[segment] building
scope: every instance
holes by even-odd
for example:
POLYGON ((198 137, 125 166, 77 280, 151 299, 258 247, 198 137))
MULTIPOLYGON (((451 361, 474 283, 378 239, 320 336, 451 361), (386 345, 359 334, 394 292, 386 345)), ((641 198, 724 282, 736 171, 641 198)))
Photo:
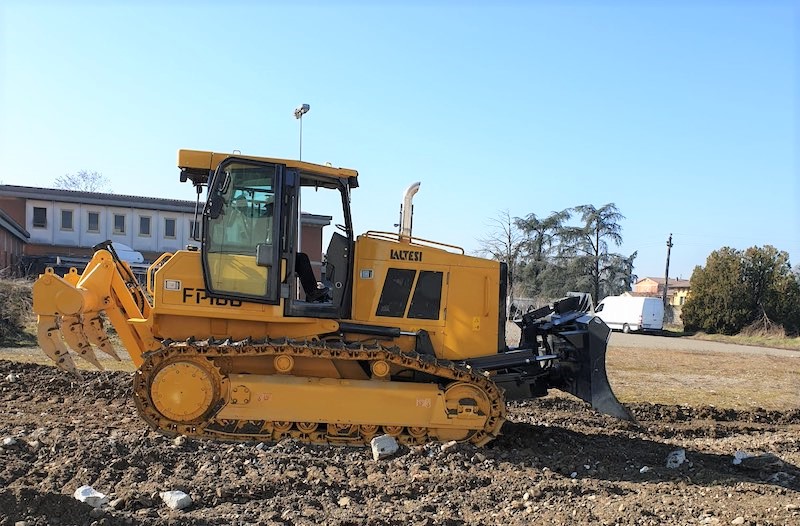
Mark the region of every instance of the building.
MULTIPOLYGON (((57 189, 5 185, 0 185, 0 257, 8 251, 8 266, 27 261, 29 265, 22 270, 31 273, 42 272, 33 262, 41 260, 50 262, 62 259, 79 262, 88 260, 93 253, 93 246, 107 240, 123 244, 142 254, 146 262, 152 262, 165 252, 173 252, 191 245, 199 246, 200 218, 195 212, 204 205, 191 201, 57 189), (4 248, 7 239, 9 248, 4 248)), ((301 217, 301 250, 308 254, 318 278, 322 263, 322 229, 332 221, 333 217, 304 213, 301 217)), ((4 261, 0 259, 1 269, 4 261)))
MULTIPOLYGON (((667 293, 667 304, 678 308, 683 305, 690 291, 690 280, 674 279, 670 278, 668 282, 667 293)), ((663 297, 665 278, 646 277, 639 280, 633 285, 633 294, 641 296, 652 296, 663 297)))
POLYGON ((1 209, 0 210, 0 275, 13 274, 18 266, 24 254, 24 247, 30 235, 19 223, 1 209))

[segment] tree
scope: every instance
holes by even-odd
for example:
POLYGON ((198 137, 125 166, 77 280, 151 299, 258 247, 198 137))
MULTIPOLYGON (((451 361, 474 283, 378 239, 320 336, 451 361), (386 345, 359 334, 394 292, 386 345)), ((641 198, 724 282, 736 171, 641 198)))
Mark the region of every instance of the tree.
POLYGON ((521 245, 523 237, 508 209, 497 212, 497 216, 489 220, 489 226, 491 230, 487 235, 479 239, 479 253, 484 256, 507 263, 508 275, 508 307, 513 303, 515 282, 520 262, 521 245))
POLYGON ((736 334, 748 327, 769 333, 774 324, 782 326, 787 333, 796 334, 800 328, 800 280, 791 268, 787 253, 768 245, 762 248, 752 247, 743 252, 726 246, 711 253, 707 259, 705 267, 696 267, 691 278, 691 293, 682 309, 682 317, 686 328, 690 330, 701 330, 711 333, 736 334))
POLYGON ((590 284, 589 292, 591 292, 595 301, 599 301, 607 295, 631 290, 633 261, 638 253, 635 252, 626 258, 619 254, 609 252, 609 242, 619 247, 622 243, 621 226, 618 222, 625 217, 619 212, 614 203, 609 203, 597 209, 592 205, 577 206, 573 210, 581 215, 582 226, 568 227, 562 231, 561 257, 577 260, 577 266, 583 269, 582 274, 588 277, 590 284))
POLYGON ((518 292, 545 301, 563 297, 568 291, 591 292, 597 302, 603 297, 630 290, 633 277, 633 264, 637 252, 627 257, 609 251, 609 241, 619 245, 622 241, 620 221, 623 217, 612 202, 599 209, 591 205, 569 208, 542 218, 533 212, 522 218, 512 219, 508 210, 504 211, 490 221, 493 228, 490 234, 479 240, 482 255, 507 262, 509 267, 509 290, 513 291, 510 298, 519 297, 518 292), (581 214, 583 226, 566 225, 576 211, 581 214))
POLYGON ((81 170, 74 174, 67 174, 57 177, 54 182, 54 187, 62 189, 89 192, 110 192, 110 183, 109 179, 98 172, 94 171, 81 170))
POLYGON ((744 252, 742 260, 742 277, 745 284, 747 295, 751 302, 751 311, 750 329, 769 335, 774 325, 782 325, 787 332, 796 333, 800 324, 800 284, 791 268, 788 254, 769 245, 749 248, 744 252))
POLYGON ((536 296, 543 291, 542 282, 544 275, 552 264, 551 260, 553 252, 559 241, 559 236, 564 227, 564 223, 571 217, 571 209, 553 213, 543 219, 538 218, 534 212, 524 218, 515 220, 517 228, 523 233, 524 237, 521 243, 522 252, 520 268, 520 272, 524 277, 531 295, 536 296))

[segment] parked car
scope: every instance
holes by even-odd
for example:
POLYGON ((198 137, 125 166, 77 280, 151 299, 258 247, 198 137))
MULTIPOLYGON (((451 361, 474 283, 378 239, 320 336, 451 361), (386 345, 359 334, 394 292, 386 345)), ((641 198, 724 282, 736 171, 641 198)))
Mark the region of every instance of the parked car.
POLYGON ((595 313, 611 330, 619 330, 625 333, 632 331, 657 331, 663 329, 664 307, 661 299, 655 297, 609 296, 602 300, 595 309, 595 313))

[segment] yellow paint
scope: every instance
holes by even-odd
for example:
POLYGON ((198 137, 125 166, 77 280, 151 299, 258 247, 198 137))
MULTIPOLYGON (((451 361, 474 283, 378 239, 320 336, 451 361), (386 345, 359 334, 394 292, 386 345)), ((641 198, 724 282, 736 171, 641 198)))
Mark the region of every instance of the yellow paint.
POLYGON ((190 169, 215 170, 221 162, 230 157, 284 165, 288 167, 308 172, 346 179, 358 176, 358 171, 345 168, 338 168, 295 160, 241 155, 233 155, 229 153, 220 153, 181 149, 178 153, 178 167, 190 169))
POLYGON ((376 380, 358 380, 286 376, 234 375, 229 376, 231 385, 247 387, 252 394, 248 404, 228 404, 216 415, 221 419, 265 420, 278 421, 325 422, 355 424, 387 425, 466 429, 482 429, 486 419, 486 415, 476 415, 464 410, 459 411, 457 398, 446 402, 444 393, 434 384, 387 382, 376 380), (448 415, 447 406, 454 406, 456 414, 448 415))
MULTIPOLYGON (((353 297, 353 317, 356 321, 399 327, 405 331, 415 331, 421 329, 428 331, 434 348, 438 357, 452 360, 494 354, 498 351, 499 291, 499 262, 477 258, 434 247, 418 245, 407 241, 395 241, 382 236, 366 236, 358 236, 356 245, 355 278, 353 297), (438 271, 444 274, 439 319, 430 320, 377 316, 376 311, 389 268, 438 271), (399 251, 420 252, 417 260, 405 260, 391 259, 399 251), (372 269, 372 279, 361 279, 361 269, 372 269)), ((402 338, 396 343, 405 350, 413 348, 414 338, 402 338)))

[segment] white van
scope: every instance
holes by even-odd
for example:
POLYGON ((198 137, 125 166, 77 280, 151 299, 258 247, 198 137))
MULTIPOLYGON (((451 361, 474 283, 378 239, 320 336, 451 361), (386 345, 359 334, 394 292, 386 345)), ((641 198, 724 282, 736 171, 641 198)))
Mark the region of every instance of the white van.
POLYGON ((662 299, 654 297, 610 296, 602 300, 595 309, 595 313, 611 330, 620 330, 626 333, 633 331, 661 330, 663 326, 664 311, 662 299))

